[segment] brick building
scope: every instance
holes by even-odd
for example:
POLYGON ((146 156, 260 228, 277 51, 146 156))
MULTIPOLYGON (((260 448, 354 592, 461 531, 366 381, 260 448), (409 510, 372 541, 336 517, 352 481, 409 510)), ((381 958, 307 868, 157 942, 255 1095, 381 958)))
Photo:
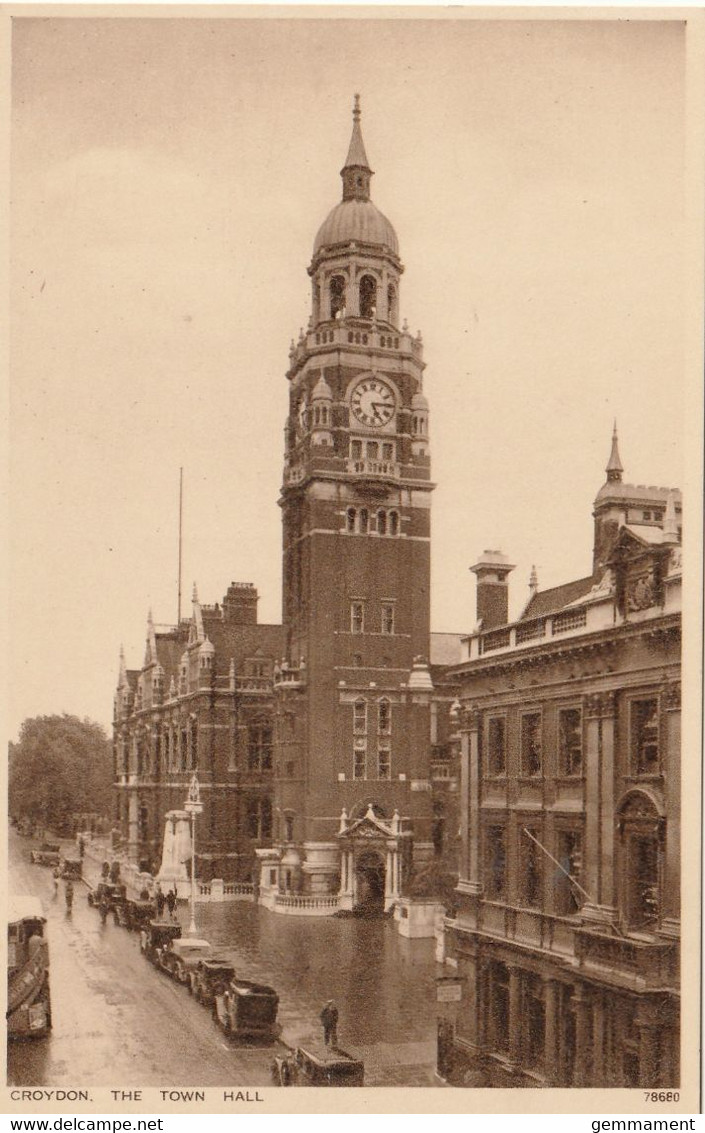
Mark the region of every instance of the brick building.
POLYGON ((449 710, 455 694, 444 673, 449 663, 460 660, 459 636, 430 634, 430 447, 422 340, 399 321, 402 266, 394 227, 370 200, 371 177, 356 100, 349 151, 342 172, 342 197, 317 232, 310 265, 311 311, 308 329, 290 349, 283 481, 280 499, 283 525, 283 626, 257 626, 255 589, 232 586, 221 607, 194 606, 191 620, 162 634, 149 627, 145 665, 129 673, 122 663, 115 712, 117 817, 133 858, 155 860, 165 811, 183 806, 189 778, 197 768, 205 806, 198 837, 198 873, 242 879, 253 875, 256 851, 262 899, 273 908, 323 914, 364 904, 386 909, 412 887, 419 893, 433 886, 434 863, 452 871, 457 855, 457 783, 452 774, 449 710))
POLYGON ((606 481, 596 497, 593 572, 584 578, 541 592, 533 572, 527 605, 518 621, 508 623, 507 587, 511 565, 498 552, 485 552, 476 565, 480 626, 465 642, 466 659, 451 672, 460 685, 456 719, 460 746, 461 856, 455 916, 446 919, 446 948, 462 979, 462 998, 453 1019, 446 1016, 439 1029, 440 1072, 457 1083, 496 1086, 678 1086, 679 1037, 680 731, 681 560, 679 492, 624 484, 615 431, 606 481))

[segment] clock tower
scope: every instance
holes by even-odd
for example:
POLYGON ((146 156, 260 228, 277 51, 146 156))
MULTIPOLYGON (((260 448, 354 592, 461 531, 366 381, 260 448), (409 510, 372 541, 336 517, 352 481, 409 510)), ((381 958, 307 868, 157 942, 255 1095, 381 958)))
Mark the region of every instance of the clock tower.
POLYGON ((361 133, 359 99, 356 95, 350 144, 342 175, 342 198, 318 230, 308 271, 311 281, 311 315, 307 329, 290 348, 288 376, 289 396, 281 506, 283 519, 283 616, 287 654, 275 668, 275 730, 274 847, 261 851, 263 896, 275 908, 327 913, 366 904, 388 909, 405 890, 413 871, 430 858, 432 817, 429 775, 431 680, 429 670, 430 501, 432 492, 422 342, 399 323, 401 263, 396 232, 370 198, 371 171, 361 133))

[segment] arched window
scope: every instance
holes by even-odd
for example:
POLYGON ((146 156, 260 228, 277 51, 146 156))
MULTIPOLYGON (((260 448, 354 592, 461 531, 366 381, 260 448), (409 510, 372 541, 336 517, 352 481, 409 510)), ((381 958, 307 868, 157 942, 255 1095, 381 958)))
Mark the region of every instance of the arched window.
POLYGON ((360 533, 365 534, 368 532, 369 522, 368 509, 362 508, 359 513, 359 529, 360 533))
POLYGON ((389 284, 387 291, 388 321, 395 325, 397 322, 397 298, 396 289, 393 284, 389 284))
POLYGON ((360 279, 359 292, 359 299, 360 317, 369 319, 373 318, 376 313, 376 297, 377 287, 375 279, 369 275, 365 275, 360 279))
POLYGON ((339 317, 345 308, 345 277, 338 275, 331 277, 330 284, 330 317, 334 319, 339 317))
POLYGON ((321 422, 321 411, 319 406, 314 407, 314 421, 315 425, 319 425, 321 422))
POLYGON ((396 537, 399 533, 399 514, 395 511, 391 511, 389 514, 389 534, 396 537))
POLYGON ((382 509, 380 509, 377 514, 377 530, 379 535, 386 535, 387 531, 387 513, 382 509))
POLYGON ((349 532, 355 532, 356 510, 353 506, 347 509, 346 516, 346 530, 349 532))

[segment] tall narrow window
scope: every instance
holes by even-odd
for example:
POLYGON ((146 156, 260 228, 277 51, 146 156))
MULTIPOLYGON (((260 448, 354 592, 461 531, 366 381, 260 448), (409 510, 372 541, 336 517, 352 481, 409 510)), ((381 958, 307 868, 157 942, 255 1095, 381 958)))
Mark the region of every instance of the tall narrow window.
POLYGON ((377 531, 379 535, 386 535, 387 531, 387 519, 386 512, 381 508, 377 513, 377 531))
POLYGON ((485 848, 485 871, 484 886, 487 897, 491 900, 501 900, 505 897, 506 885, 506 850, 504 825, 488 826, 486 831, 485 848))
POLYGON ((362 697, 354 702, 353 711, 353 732, 357 735, 364 735, 367 731, 367 703, 362 697))
POLYGON ((539 837, 537 830, 531 829, 526 834, 522 826, 519 836, 519 860, 522 864, 522 898, 525 905, 532 908, 540 907, 542 902, 542 874, 541 851, 534 839, 539 837))
POLYGON ((382 443, 382 457, 384 461, 392 461, 394 458, 394 448, 393 444, 389 442, 382 443))
POLYGON ((359 514, 359 532, 367 535, 369 527, 369 515, 367 509, 361 508, 359 514))
POLYGON ((330 317, 333 319, 340 317, 344 312, 345 306, 345 280, 343 276, 336 275, 331 278, 330 283, 330 317))
POLYGON ((391 746, 388 740, 380 740, 378 747, 378 778, 381 780, 389 780, 391 777, 391 746))
POLYGON ((488 724, 488 771, 491 776, 503 776, 506 772, 506 722, 504 717, 490 717, 488 724))
POLYGON ((560 774, 568 776, 579 776, 582 772, 582 731, 581 712, 579 708, 569 708, 559 710, 558 717, 559 763, 560 774))
POLYGON ((378 711, 378 733, 381 735, 387 735, 391 734, 391 702, 386 698, 379 700, 378 711))
POLYGON ((359 440, 352 440, 350 450, 351 458, 354 460, 360 460, 362 457, 362 442, 359 440))
POLYGON ((396 537, 399 533, 400 528, 399 521, 399 514, 395 511, 391 511, 389 514, 389 534, 396 537))
POLYGON ((631 738, 633 765, 637 774, 657 774, 659 769, 659 727, 658 704, 657 697, 641 700, 634 700, 631 705, 631 738))
POLYGON ((356 509, 352 507, 347 509, 346 516, 346 530, 349 532, 354 532, 355 528, 356 518, 356 509))
POLYGON ((526 1029, 525 1033, 526 1039, 525 1047, 528 1065, 535 1069, 540 1068, 544 1062, 545 1050, 545 1014, 543 984, 542 977, 527 973, 524 978, 524 1013, 526 1029))
POLYGON ((377 287, 375 279, 369 275, 364 275, 360 281, 359 293, 360 305, 360 317, 368 319, 374 318, 376 311, 376 295, 377 287))
POLYGON ((521 722, 521 775, 528 777, 534 777, 541 774, 542 760, 541 733, 541 716, 539 712, 522 715, 521 722))
POLYGON ((381 632, 386 635, 390 635, 394 634, 394 614, 395 612, 394 603, 388 602, 383 602, 381 609, 381 632))
POLYGON ((367 458, 370 460, 377 460, 379 456, 379 443, 375 441, 371 441, 367 443, 366 449, 367 453, 367 458))
POLYGON ((581 832, 576 830, 561 830, 558 836, 558 860, 562 869, 556 873, 556 910, 559 915, 572 915, 578 911, 582 902, 581 894, 574 881, 580 884, 582 868, 582 839, 581 832))
POLYGON ((355 601, 351 603, 351 632, 354 634, 362 634, 364 631, 364 603, 360 601, 355 601))
POLYGON ((367 760, 366 741, 363 739, 355 741, 353 753, 353 779, 358 780, 367 778, 367 760))

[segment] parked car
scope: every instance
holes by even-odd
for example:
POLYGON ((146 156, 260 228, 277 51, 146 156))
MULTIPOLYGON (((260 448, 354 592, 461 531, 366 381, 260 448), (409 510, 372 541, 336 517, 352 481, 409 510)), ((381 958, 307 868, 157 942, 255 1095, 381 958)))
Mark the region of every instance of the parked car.
POLYGON ((53 867, 59 865, 61 855, 59 844, 44 842, 38 849, 30 851, 30 861, 33 863, 53 867))
POLYGON ((210 943, 204 939, 192 937, 175 938, 171 943, 171 947, 165 951, 162 965, 176 981, 190 987, 191 983, 191 975, 199 961, 211 955, 212 951, 210 943))
POLYGON ((227 1035, 240 1038, 257 1039, 274 1042, 282 1030, 276 1020, 279 1000, 277 992, 272 987, 233 977, 221 993, 215 996, 214 1005, 214 1016, 216 1021, 227 1035))
POLYGON ((151 901, 138 900, 127 898, 121 903, 114 906, 114 921, 131 931, 141 930, 147 926, 156 914, 155 904, 151 901))
POLYGON ((114 910, 116 905, 123 903, 126 898, 126 888, 124 884, 115 885, 101 880, 94 889, 89 889, 87 896, 88 904, 95 907, 105 903, 110 910, 114 910))
POLYGON ((350 1087, 364 1086, 364 1063, 339 1048, 306 1046, 291 1049, 285 1054, 276 1056, 272 1065, 272 1075, 274 1083, 281 1086, 350 1087))
POLYGON ((83 864, 81 858, 62 858, 60 863, 61 877, 67 880, 69 879, 73 881, 82 879, 82 874, 83 864))
POLYGON ((218 994, 222 995, 235 974, 235 967, 229 960, 218 957, 212 957, 207 959, 199 959, 195 967, 191 972, 191 982, 190 986, 192 993, 197 1000, 212 1009, 214 1005, 215 996, 218 994))
POLYGON ((173 941, 178 940, 181 936, 181 927, 178 923, 157 921, 152 920, 146 923, 140 930, 140 946, 147 959, 157 967, 165 968, 165 954, 169 952, 173 941))

